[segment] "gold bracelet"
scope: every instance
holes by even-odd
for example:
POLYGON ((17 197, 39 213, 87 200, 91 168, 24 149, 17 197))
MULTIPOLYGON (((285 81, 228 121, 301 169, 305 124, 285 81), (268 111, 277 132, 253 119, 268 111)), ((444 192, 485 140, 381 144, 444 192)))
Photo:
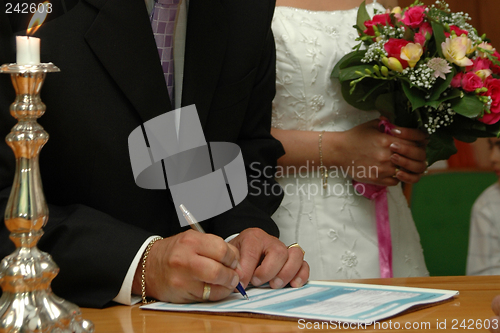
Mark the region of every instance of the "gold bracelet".
POLYGON ((319 144, 318 142, 319 150, 320 170, 323 188, 326 188, 327 186, 327 181, 328 175, 327 168, 323 165, 322 146, 322 142, 323 134, 325 133, 324 129, 319 135, 319 144))
POLYGON ((156 242, 163 239, 162 237, 157 237, 152 240, 151 240, 146 249, 143 255, 142 260, 142 270, 141 281, 142 299, 142 303, 145 304, 154 303, 155 301, 154 300, 148 301, 146 295, 146 262, 152 247, 156 242))

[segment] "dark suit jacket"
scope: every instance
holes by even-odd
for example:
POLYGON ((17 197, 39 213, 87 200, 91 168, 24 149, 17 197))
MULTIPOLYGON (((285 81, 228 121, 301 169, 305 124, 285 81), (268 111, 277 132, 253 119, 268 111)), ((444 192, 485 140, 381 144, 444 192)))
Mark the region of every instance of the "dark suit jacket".
MULTIPOLYGON (((168 191, 142 189, 135 185, 130 163, 127 139, 130 132, 142 123, 171 109, 162 71, 145 6, 144 0, 80 0, 69 12, 44 24, 36 34, 41 40, 41 62, 53 62, 62 72, 48 74, 42 92, 42 100, 47 106, 47 112, 39 121, 51 137, 40 155, 41 175, 50 213, 39 248, 51 254, 61 270, 51 285, 55 293, 82 306, 102 307, 116 296, 131 262, 143 242, 150 235, 170 236, 182 231, 168 191)), ((274 42, 270 28, 274 2, 270 0, 255 1, 235 0, 190 0, 187 31, 182 105, 196 105, 207 141, 224 141, 237 143, 242 150, 251 186, 247 198, 237 207, 206 222, 204 226, 208 231, 225 237, 249 227, 259 227, 274 235, 278 235, 278 229, 269 217, 281 201, 270 168, 283 153, 282 145, 270 136, 271 102, 274 95, 275 75, 274 42)), ((11 149, 2 142, 0 151, 0 210, 4 211, 12 182, 15 163, 11 149)), ((5 137, 15 122, 8 112, 8 106, 15 98, 8 74, 0 77, 0 134, 5 137)), ((3 11, 0 15, 0 63, 15 62, 14 37, 3 11)), ((8 239, 8 232, 3 223, 0 227, 0 254, 3 258, 15 248, 8 239)), ((4 0, 0 0, 1 9, 5 7, 4 0)))

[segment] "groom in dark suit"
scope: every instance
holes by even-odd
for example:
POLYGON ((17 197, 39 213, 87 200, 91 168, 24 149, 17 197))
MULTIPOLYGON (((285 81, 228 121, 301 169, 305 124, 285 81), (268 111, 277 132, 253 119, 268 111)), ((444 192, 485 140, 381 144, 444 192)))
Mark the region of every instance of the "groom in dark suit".
MULTIPOLYGON (((171 104, 144 0, 66 0, 63 14, 43 24, 34 36, 41 37, 41 62, 54 62, 62 72, 48 74, 42 92, 42 100, 47 106, 47 113, 38 121, 51 136, 40 155, 41 175, 50 215, 38 248, 51 254, 61 270, 52 284, 55 293, 82 306, 103 307, 123 292, 140 295, 141 273, 135 267, 151 237, 157 235, 165 237, 152 246, 146 269, 147 295, 165 301, 188 302, 202 299, 205 284, 212 286, 210 300, 222 299, 234 289, 236 275, 245 287, 250 282, 257 285, 270 281, 272 287, 279 288, 290 282, 292 286, 300 286, 308 280, 308 267, 299 248, 288 248, 277 239, 278 229, 270 217, 281 201, 269 169, 283 153, 282 145, 270 135, 271 102, 274 95, 275 75, 274 42, 270 27, 274 6, 274 1, 214 0, 190 0, 188 5, 181 106, 196 105, 207 142, 220 141, 237 143, 242 150, 250 185, 248 197, 236 207, 203 223, 205 230, 223 238, 187 231, 180 226, 169 191, 141 189, 135 184, 129 158, 127 138, 132 131, 143 123, 174 108, 171 104), (226 244, 222 239, 235 234, 240 234, 226 244), (241 269, 234 270, 239 251, 241 269)), ((13 178, 15 162, 11 149, 3 141, 0 145, 0 213, 4 212, 13 178)), ((14 31, 12 18, 1 11, 0 16, 0 64, 15 62, 14 35, 26 33, 14 31)), ((14 92, 7 74, 0 76, 0 134, 5 137, 15 123, 7 109, 14 100, 14 92)), ((14 246, 8 239, 9 230, 0 224, 0 254, 2 258, 13 251, 14 246)), ((0 7, 5 9, 5 0, 0 0, 0 7)))

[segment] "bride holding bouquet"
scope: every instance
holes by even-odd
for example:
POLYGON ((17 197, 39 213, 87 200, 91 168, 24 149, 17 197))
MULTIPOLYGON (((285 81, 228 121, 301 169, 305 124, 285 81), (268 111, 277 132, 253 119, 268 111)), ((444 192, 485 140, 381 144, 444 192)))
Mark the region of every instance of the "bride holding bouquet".
POLYGON ((319 279, 414 276, 427 274, 417 231, 398 182, 417 182, 428 164, 448 157, 455 152, 454 139, 472 143, 477 137, 500 136, 500 54, 468 22, 468 14, 451 12, 444 0, 437 0, 435 5, 426 6, 418 1, 408 8, 396 7, 387 12, 380 4, 355 1, 315 1, 279 0, 273 24, 277 48, 277 93, 274 103, 273 134, 284 143, 286 154, 280 161, 284 172, 277 174, 286 196, 274 217, 280 228, 283 241, 301 243, 311 267, 311 279, 319 279))
MULTIPOLYGON (((306 251, 305 257, 310 265, 310 279, 374 278, 387 275, 381 274, 391 268, 391 276, 428 276, 417 231, 400 185, 401 181, 411 183, 417 182, 427 166, 425 148, 427 136, 422 130, 394 127, 390 134, 379 130, 380 113, 375 110, 370 112, 360 110, 348 104, 342 96, 340 81, 329 77, 336 63, 358 43, 356 39, 359 35, 355 28, 358 7, 362 1, 298 0, 278 0, 273 23, 277 52, 277 91, 273 107, 272 134, 283 143, 286 154, 279 161, 277 177, 285 193, 285 198, 273 217, 280 229, 280 239, 286 243, 298 243, 306 251), (388 217, 390 222, 389 243, 384 246, 392 248, 392 261, 383 263, 379 262, 379 246, 375 201, 365 197, 354 189, 353 180, 365 183, 387 186, 388 217)), ((366 5, 369 13, 385 13, 386 9, 379 3, 373 2, 366 5)))

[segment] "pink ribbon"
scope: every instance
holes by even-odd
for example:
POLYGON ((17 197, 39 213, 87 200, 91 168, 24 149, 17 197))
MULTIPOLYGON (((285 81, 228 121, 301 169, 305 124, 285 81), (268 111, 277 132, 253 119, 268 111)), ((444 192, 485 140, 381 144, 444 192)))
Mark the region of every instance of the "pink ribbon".
MULTIPOLYGON (((365 197, 375 201, 376 218, 379 253, 379 258, 380 274, 382 278, 389 278, 393 277, 392 262, 392 247, 391 234, 388 210, 387 193, 386 186, 361 183, 354 180, 353 181, 354 188, 365 197)), ((391 131, 395 126, 383 118, 379 123, 379 129, 386 134, 392 135, 391 131)))

